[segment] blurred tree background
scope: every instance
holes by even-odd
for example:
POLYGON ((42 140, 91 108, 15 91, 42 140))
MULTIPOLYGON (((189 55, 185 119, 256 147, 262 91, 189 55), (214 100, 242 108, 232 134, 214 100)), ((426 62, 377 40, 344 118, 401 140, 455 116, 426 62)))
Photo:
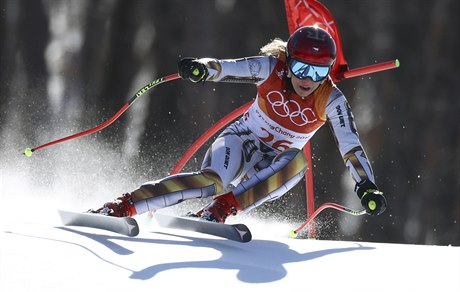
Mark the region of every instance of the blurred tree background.
MULTIPOLYGON (((132 0, 71 1, 67 0, 0 0, 0 154, 3 177, 17 165, 34 170, 41 187, 64 175, 73 175, 65 186, 78 188, 102 173, 106 174, 104 182, 97 185, 102 189, 125 177, 130 189, 147 180, 159 179, 168 173, 191 143, 221 117, 255 97, 255 87, 250 85, 209 83, 196 85, 179 80, 159 86, 141 98, 115 124, 96 135, 56 146, 33 155, 27 166, 19 154, 27 146, 36 146, 97 125, 111 116, 142 86, 159 77, 175 73, 178 59, 188 56, 199 57, 236 58, 258 54, 260 47, 277 37, 287 40, 288 32, 283 0, 201 0, 132 0), (95 158, 85 151, 86 144, 95 142, 116 158, 117 166, 104 164, 108 158, 96 150, 95 158), (79 176, 68 167, 88 164, 92 168, 79 176)), ((332 211, 320 215, 318 237, 325 239, 359 240, 402 243, 459 245, 460 194, 459 65, 456 55, 459 51, 459 2, 455 0, 322 0, 337 20, 346 59, 351 69, 397 58, 401 61, 401 68, 343 81, 338 84, 352 106, 363 144, 372 163, 378 184, 388 197, 389 209, 379 217, 352 217, 332 211)), ((316 204, 332 201, 359 208, 359 202, 353 191, 353 185, 327 125, 312 140, 316 204)), ((302 183, 286 196, 255 211, 253 216, 283 218, 301 221, 305 219, 305 201, 302 183)), ((185 170, 189 171, 198 169, 205 149, 201 149, 185 170)), ((88 195, 96 201, 116 197, 118 192, 98 197, 96 190, 88 195)))

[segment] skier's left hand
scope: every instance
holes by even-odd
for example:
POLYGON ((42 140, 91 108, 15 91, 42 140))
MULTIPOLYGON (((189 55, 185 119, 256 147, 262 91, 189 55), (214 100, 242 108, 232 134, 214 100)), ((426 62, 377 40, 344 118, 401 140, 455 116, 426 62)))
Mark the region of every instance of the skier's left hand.
POLYGON ((205 81, 209 73, 205 65, 194 58, 184 58, 179 61, 178 66, 178 72, 182 79, 187 79, 195 83, 202 82, 200 81, 205 81))
POLYGON ((357 185, 357 193, 361 201, 362 206, 366 209, 367 214, 375 216, 381 214, 385 211, 387 204, 386 200, 382 192, 378 190, 377 186, 369 180, 365 180, 365 181, 357 185))

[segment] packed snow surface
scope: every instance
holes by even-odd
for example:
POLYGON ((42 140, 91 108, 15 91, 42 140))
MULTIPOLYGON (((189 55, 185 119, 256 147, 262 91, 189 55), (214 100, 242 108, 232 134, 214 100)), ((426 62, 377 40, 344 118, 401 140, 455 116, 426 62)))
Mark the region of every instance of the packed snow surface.
MULTIPOLYGON (((145 217, 137 216, 142 231, 136 238, 130 238, 101 230, 79 227, 63 227, 55 210, 45 210, 42 215, 24 212, 14 216, 2 214, 0 234, 1 238, 0 255, 0 291, 186 291, 418 291, 460 291, 460 247, 446 246, 432 246, 294 239, 288 238, 287 234, 292 226, 252 221, 247 218, 245 222, 253 231, 253 240, 248 243, 239 243, 193 232, 159 228, 154 221, 148 223, 145 217)), ((3 207, 8 208, 3 200, 3 207)))

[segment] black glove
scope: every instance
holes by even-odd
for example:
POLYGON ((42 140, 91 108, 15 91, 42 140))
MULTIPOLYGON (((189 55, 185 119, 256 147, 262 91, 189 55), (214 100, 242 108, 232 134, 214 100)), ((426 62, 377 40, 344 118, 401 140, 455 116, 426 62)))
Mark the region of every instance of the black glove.
POLYGON ((209 74, 207 69, 205 65, 199 62, 197 59, 193 58, 182 58, 178 63, 178 72, 182 79, 187 79, 195 83, 202 82, 200 81, 205 81, 207 77, 209 74))
POLYGON ((366 209, 367 214, 375 216, 381 214, 385 211, 387 204, 386 200, 382 192, 379 191, 376 185, 372 182, 368 180, 365 180, 357 185, 357 194, 361 201, 362 206, 366 209))

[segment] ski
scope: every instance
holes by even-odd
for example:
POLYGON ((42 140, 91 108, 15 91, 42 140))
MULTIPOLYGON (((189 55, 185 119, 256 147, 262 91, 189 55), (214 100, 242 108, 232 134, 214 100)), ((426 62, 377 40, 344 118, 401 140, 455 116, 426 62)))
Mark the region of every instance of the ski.
POLYGON ((114 217, 103 215, 88 213, 83 213, 59 210, 58 210, 61 220, 64 226, 77 226, 95 228, 110 231, 127 236, 132 237, 139 235, 139 227, 137 222, 134 218, 126 217, 114 217))
POLYGON ((189 217, 180 217, 167 215, 163 214, 155 213, 154 217, 160 227, 169 228, 192 231, 206 234, 244 243, 249 242, 252 238, 251 232, 247 226, 243 224, 222 224, 205 221, 199 218, 189 217))

